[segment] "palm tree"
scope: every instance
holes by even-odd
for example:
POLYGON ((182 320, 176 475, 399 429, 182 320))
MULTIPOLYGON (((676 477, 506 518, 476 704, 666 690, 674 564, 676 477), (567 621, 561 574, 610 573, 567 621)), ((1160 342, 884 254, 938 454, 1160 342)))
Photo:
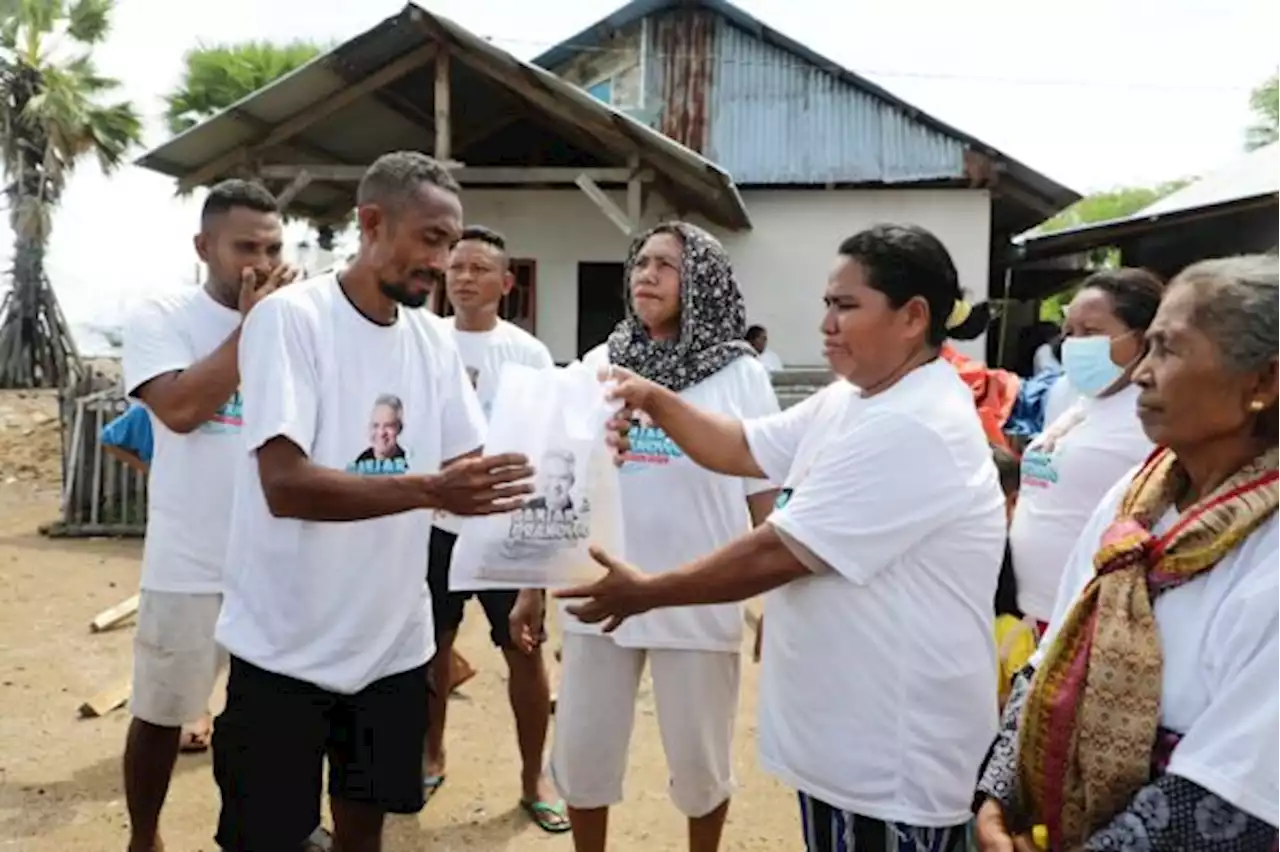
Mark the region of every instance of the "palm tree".
MULTIPOLYGON (((265 40, 203 46, 186 52, 183 78, 177 87, 165 96, 167 126, 176 135, 215 115, 317 57, 323 50, 322 46, 301 40, 279 45, 265 40)), ((331 221, 312 221, 322 248, 331 250, 339 228, 331 221)))
POLYGON ((0 0, 0 161, 15 244, 12 284, 0 305, 0 388, 61 386, 81 372, 79 356, 45 273, 45 257, 54 213, 73 170, 83 157, 92 153, 105 173, 119 167, 128 149, 141 140, 141 121, 130 102, 100 103, 119 83, 96 72, 90 52, 108 35, 113 0, 0 0))

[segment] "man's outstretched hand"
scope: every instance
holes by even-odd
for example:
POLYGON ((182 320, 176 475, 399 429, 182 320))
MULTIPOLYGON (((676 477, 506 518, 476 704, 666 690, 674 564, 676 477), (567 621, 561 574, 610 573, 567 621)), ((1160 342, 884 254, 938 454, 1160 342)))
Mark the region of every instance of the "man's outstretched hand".
POLYGON ((589 550, 593 559, 606 569, 605 576, 592 583, 559 590, 554 593, 558 599, 584 599, 582 603, 572 604, 567 607, 569 612, 585 623, 605 622, 603 631, 610 634, 629 617, 654 608, 650 596, 651 579, 628 565, 613 558, 600 548, 593 546, 589 550))
POLYGON ((485 515, 512 511, 521 507, 533 489, 532 479, 534 472, 525 455, 513 453, 490 456, 467 457, 450 464, 438 474, 429 477, 429 486, 438 508, 459 516, 485 515))

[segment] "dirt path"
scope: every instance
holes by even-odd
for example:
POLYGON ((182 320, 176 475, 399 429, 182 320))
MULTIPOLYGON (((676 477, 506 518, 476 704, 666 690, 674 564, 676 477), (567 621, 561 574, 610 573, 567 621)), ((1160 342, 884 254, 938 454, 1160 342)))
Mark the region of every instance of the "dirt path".
MULTIPOLYGON (((89 696, 129 673, 132 626, 93 636, 87 628, 92 616, 135 592, 140 547, 137 542, 47 540, 36 534, 37 526, 57 514, 57 489, 0 461, 0 665, 0 847, 30 852, 100 852, 125 848, 126 818, 119 764, 128 711, 117 711, 102 719, 78 720, 75 709, 89 696)), ((470 610, 459 640, 460 649, 480 670, 451 708, 449 782, 417 818, 394 818, 388 826, 386 852, 572 849, 568 838, 542 835, 518 812, 514 733, 506 701, 502 658, 489 644, 483 614, 470 610)), ((724 848, 746 852, 796 848, 800 837, 793 795, 757 770, 754 743, 756 665, 745 666, 735 762, 741 789, 732 807, 724 848)), ((659 852, 684 849, 684 825, 667 799, 665 765, 647 682, 633 740, 626 803, 614 814, 615 851, 659 852)), ((212 839, 218 801, 207 756, 181 757, 164 816, 163 829, 169 852, 216 852, 212 839)))

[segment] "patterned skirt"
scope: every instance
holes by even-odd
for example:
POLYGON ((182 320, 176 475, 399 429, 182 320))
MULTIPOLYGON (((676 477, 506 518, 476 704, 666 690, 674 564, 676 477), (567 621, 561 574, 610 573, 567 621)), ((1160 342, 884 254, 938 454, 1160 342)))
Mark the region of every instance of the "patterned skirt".
POLYGON ((941 828, 928 828, 881 820, 841 810, 802 792, 798 794, 806 852, 962 852, 967 846, 967 823, 941 828))

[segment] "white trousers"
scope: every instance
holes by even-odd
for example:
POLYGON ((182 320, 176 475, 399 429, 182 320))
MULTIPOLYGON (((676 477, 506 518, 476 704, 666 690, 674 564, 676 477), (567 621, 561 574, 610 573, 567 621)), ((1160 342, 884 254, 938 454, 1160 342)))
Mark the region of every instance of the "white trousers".
POLYGON ((140 594, 134 649, 132 693, 129 704, 130 713, 137 718, 161 727, 177 727, 197 720, 206 712, 217 675, 227 665, 228 655, 215 641, 214 634, 222 599, 221 594, 195 594, 151 591, 143 589, 140 594))
POLYGON ((668 764, 671 800, 684 815, 695 818, 709 814, 730 797, 733 788, 732 743, 740 682, 740 653, 661 649, 649 650, 618 647, 610 637, 567 633, 563 637, 561 686, 558 691, 551 763, 551 778, 569 806, 579 809, 607 807, 621 802, 639 682, 647 658, 650 665, 659 729, 668 764))

